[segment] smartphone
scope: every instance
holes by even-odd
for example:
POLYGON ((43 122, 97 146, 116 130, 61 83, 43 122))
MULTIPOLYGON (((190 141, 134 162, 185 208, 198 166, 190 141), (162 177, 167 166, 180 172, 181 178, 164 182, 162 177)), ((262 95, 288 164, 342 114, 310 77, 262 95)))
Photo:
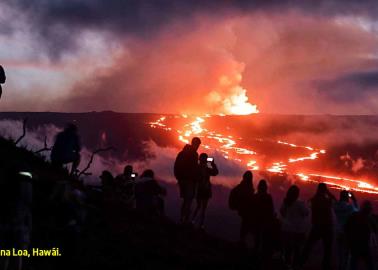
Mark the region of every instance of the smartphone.
POLYGON ((349 191, 348 195, 351 199, 352 195, 349 191))
POLYGON ((20 175, 30 178, 33 178, 31 173, 29 172, 24 171, 20 171, 19 174, 20 175))
POLYGON ((132 173, 131 176, 131 178, 136 178, 137 174, 136 173, 132 173))
POLYGON ((207 162, 213 162, 214 160, 214 158, 210 157, 208 157, 207 160, 207 162))

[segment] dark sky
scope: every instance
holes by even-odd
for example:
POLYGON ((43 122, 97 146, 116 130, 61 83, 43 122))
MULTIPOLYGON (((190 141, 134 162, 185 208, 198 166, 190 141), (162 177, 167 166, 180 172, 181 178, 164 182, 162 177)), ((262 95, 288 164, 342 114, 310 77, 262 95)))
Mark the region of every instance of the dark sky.
POLYGON ((3 0, 0 5, 0 62, 7 70, 8 80, 5 86, 1 110, 22 111, 71 111, 110 110, 130 112, 220 113, 246 113, 258 110, 266 113, 378 114, 378 36, 378 3, 374 1, 300 1, 164 0, 65 0, 3 0))

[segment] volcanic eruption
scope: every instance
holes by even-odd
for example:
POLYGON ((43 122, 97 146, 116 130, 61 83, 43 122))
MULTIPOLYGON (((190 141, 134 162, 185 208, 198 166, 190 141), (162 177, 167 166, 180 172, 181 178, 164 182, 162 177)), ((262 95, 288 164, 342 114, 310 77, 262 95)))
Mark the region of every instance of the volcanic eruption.
MULTIPOLYGON (((353 179, 340 176, 336 174, 327 174, 307 167, 308 163, 305 161, 314 161, 327 154, 327 151, 313 146, 303 145, 299 145, 289 142, 281 140, 273 140, 269 138, 251 138, 258 144, 264 145, 264 147, 275 146, 279 146, 284 147, 287 158, 280 160, 266 160, 266 154, 256 151, 245 142, 245 138, 240 137, 236 134, 226 134, 220 131, 206 127, 206 120, 224 116, 226 114, 221 114, 217 116, 207 114, 203 116, 187 115, 176 116, 168 115, 162 116, 154 122, 149 123, 151 128, 159 128, 167 131, 176 133, 179 141, 183 143, 189 143, 191 137, 196 136, 200 137, 203 142, 202 146, 209 151, 218 152, 226 159, 238 162, 247 169, 253 170, 262 174, 277 175, 293 178, 300 181, 319 183, 324 182, 337 189, 355 190, 355 191, 378 194, 378 187, 372 184, 368 180, 362 179, 353 179), (303 154, 298 156, 298 151, 303 154)), ((235 114, 241 114, 258 113, 257 106, 247 102, 248 98, 246 96, 241 103, 234 102, 230 107, 225 106, 225 111, 235 114)), ((235 98, 231 95, 230 99, 235 98)))

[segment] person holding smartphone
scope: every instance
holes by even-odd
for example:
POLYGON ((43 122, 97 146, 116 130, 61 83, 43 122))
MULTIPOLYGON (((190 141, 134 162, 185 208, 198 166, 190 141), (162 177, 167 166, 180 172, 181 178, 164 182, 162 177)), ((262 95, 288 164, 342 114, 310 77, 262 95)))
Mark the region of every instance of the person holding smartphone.
POLYGON ((336 239, 337 243, 338 257, 339 261, 338 266, 339 269, 347 269, 348 263, 349 254, 350 252, 347 243, 345 232, 345 226, 348 220, 353 214, 359 210, 358 204, 356 198, 352 192, 345 190, 341 190, 339 200, 334 205, 334 210, 336 218, 336 239))
POLYGON ((122 174, 118 175, 115 179, 117 199, 119 206, 124 210, 130 210, 135 208, 135 191, 136 177, 139 175, 133 171, 133 167, 130 165, 126 165, 122 174))
POLYGON ((196 208, 193 214, 192 222, 195 223, 196 218, 199 213, 199 228, 204 229, 205 214, 209 200, 212 196, 212 189, 210 179, 211 176, 216 176, 219 172, 214 160, 214 158, 209 158, 206 153, 202 153, 199 157, 199 178, 197 188, 197 192, 196 196, 197 204, 196 208))

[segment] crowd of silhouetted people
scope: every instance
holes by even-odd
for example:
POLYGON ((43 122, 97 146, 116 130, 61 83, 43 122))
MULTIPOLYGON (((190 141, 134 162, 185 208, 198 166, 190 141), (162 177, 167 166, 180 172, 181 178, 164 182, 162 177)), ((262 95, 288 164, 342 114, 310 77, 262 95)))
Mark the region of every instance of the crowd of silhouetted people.
POLYGON ((372 204, 368 201, 363 202, 360 209, 353 193, 344 190, 340 192, 340 200, 335 198, 324 183, 319 184, 316 193, 310 200, 308 204, 299 199, 300 193, 299 187, 295 185, 290 186, 279 210, 279 215, 275 214, 272 198, 268 191, 266 180, 259 180, 256 194, 253 189, 252 172, 246 171, 240 184, 231 191, 229 200, 230 208, 236 210, 242 219, 242 223, 240 231, 240 241, 244 244, 249 233, 254 237, 254 250, 258 254, 263 270, 265 264, 268 264, 274 252, 281 252, 284 262, 289 269, 302 269, 310 256, 314 247, 318 241, 322 241, 323 249, 322 269, 332 269, 332 258, 333 242, 337 241, 338 269, 357 269, 358 262, 363 261, 368 269, 373 269, 373 256, 371 248, 372 237, 376 230, 375 222, 372 217, 372 204), (310 226, 308 226, 308 216, 311 216, 310 226))
MULTIPOLYGON (((332 269, 332 256, 337 256, 339 269, 358 269, 358 265, 363 262, 368 270, 374 269, 374 258, 371 247, 373 236, 376 231, 376 226, 372 217, 372 204, 367 200, 360 205, 352 192, 341 190, 339 200, 330 192, 325 183, 320 183, 314 196, 307 202, 300 199, 300 188, 295 185, 290 186, 277 214, 273 200, 269 192, 269 183, 265 180, 260 180, 255 191, 252 171, 247 171, 243 174, 241 182, 231 190, 228 199, 229 208, 240 216, 241 221, 240 232, 240 248, 252 251, 256 256, 258 269, 268 269, 274 255, 279 254, 287 269, 304 269, 309 256, 318 256, 312 252, 317 241, 322 241, 323 250, 322 269, 332 269), (333 255, 334 242, 337 247, 337 254, 333 255)), ((47 221, 55 226, 56 237, 66 253, 75 253, 78 246, 79 235, 85 227, 91 192, 79 179, 75 179, 75 173, 79 165, 81 145, 76 126, 71 124, 57 135, 51 154, 51 163, 54 168, 61 168, 66 164, 71 163, 70 181, 57 182, 49 198, 49 210, 52 214, 47 221)), ((100 204, 104 218, 112 227, 121 216, 135 213, 157 219, 165 217, 165 202, 166 190, 156 178, 153 170, 147 168, 140 176, 131 165, 127 165, 121 174, 114 176, 112 172, 106 170, 100 175, 101 185, 97 190, 100 195, 100 204)), ((174 165, 173 173, 177 181, 180 196, 182 200, 179 223, 185 228, 205 230, 205 220, 208 203, 212 196, 212 185, 211 177, 217 176, 219 171, 214 159, 205 153, 197 154, 202 141, 196 137, 178 153, 174 165)), ((25 249, 29 248, 31 235, 32 202, 32 176, 27 169, 18 168, 13 170, 7 170, 4 177, 16 180, 7 182, 0 188, 1 196, 0 211, 2 215, 0 222, 0 232, 4 247, 25 249)), ((22 269, 22 258, 18 257, 16 263, 16 269, 22 269)), ((1 268, 8 269, 9 259, 5 259, 1 268)))
MULTIPOLYGON (((374 269, 374 257, 371 246, 377 229, 376 224, 372 216, 372 206, 369 201, 365 201, 359 206, 356 198, 352 192, 341 190, 339 200, 330 192, 325 183, 318 184, 316 193, 307 203, 300 199, 300 188, 294 184, 289 188, 277 215, 275 211, 273 200, 269 193, 267 181, 263 179, 258 182, 257 191, 254 190, 253 175, 251 171, 246 171, 243 175, 241 182, 231 190, 229 197, 229 209, 236 211, 241 218, 240 237, 240 244, 244 247, 248 246, 247 239, 249 235, 253 238, 253 250, 258 258, 260 269, 267 269, 275 252, 281 254, 287 269, 300 269, 304 268, 310 255, 315 256, 313 249, 318 240, 322 242, 323 250, 322 269, 332 269, 333 246, 336 240, 338 264, 338 269, 359 269, 358 265, 363 262, 368 270, 374 269)), ((180 223, 193 223, 193 219, 201 210, 200 227, 203 228, 205 212, 208 201, 211 197, 211 186, 210 177, 218 175, 218 169, 213 159, 209 159, 205 152, 198 156, 197 151, 201 143, 200 139, 195 137, 190 144, 185 145, 183 149, 178 155, 175 162, 174 173, 178 183, 182 200, 181 215, 180 223), (192 217, 191 213, 191 203, 196 198, 198 204, 192 217)))
POLYGON ((104 171, 100 177, 101 179, 103 195, 103 203, 106 211, 109 215, 115 209, 125 211, 136 209, 137 211, 147 215, 160 217, 165 215, 164 197, 166 193, 165 187, 164 189, 155 178, 154 170, 147 169, 138 177, 137 173, 133 172, 133 168, 131 165, 127 165, 124 170, 123 174, 114 177, 109 171, 104 171))

